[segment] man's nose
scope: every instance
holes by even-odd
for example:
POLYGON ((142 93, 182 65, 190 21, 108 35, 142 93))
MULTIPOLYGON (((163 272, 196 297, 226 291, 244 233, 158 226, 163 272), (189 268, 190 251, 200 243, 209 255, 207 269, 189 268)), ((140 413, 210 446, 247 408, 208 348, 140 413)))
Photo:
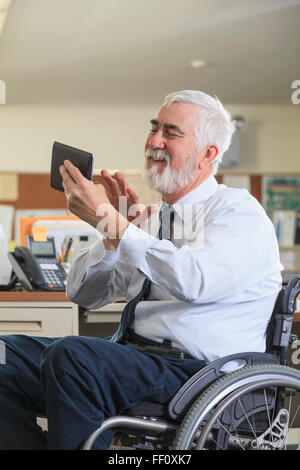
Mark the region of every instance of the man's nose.
POLYGON ((156 149, 164 149, 166 144, 165 141, 163 134, 164 133, 160 130, 159 130, 154 133, 156 134, 151 135, 151 136, 148 142, 151 148, 156 149))

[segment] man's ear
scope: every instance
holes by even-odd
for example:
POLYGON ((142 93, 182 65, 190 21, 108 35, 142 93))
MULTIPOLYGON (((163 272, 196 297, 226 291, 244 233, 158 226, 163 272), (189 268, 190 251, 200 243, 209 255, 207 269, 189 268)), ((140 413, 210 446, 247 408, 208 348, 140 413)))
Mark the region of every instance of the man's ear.
POLYGON ((219 152, 219 150, 217 146, 215 145, 211 145, 213 146, 208 147, 206 154, 206 157, 209 164, 211 164, 213 161, 217 156, 219 152))
POLYGON ((200 160, 199 164, 199 168, 202 169, 210 165, 217 156, 219 152, 219 150, 217 146, 216 145, 212 145, 208 147, 207 148, 204 154, 200 160))

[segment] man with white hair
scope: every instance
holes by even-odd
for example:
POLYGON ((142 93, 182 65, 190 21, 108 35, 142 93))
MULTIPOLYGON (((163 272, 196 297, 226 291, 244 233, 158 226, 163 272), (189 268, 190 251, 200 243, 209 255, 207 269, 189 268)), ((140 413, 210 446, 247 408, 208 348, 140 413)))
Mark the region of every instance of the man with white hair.
MULTIPOLYGON (((15 400, 4 398, 6 409, 0 398, 0 429, 6 415, 13 416, 4 441, 29 447, 35 445, 40 448, 47 445, 32 423, 32 416, 38 411, 47 413, 49 449, 76 449, 107 417, 122 413, 143 399, 165 404, 188 378, 207 363, 219 357, 244 351, 265 351, 265 330, 281 285, 279 254, 273 226, 260 205, 246 190, 229 188, 218 184, 214 176, 224 153, 228 148, 235 128, 230 116, 219 100, 197 91, 186 90, 169 95, 151 122, 151 129, 146 141, 144 177, 147 184, 162 195, 160 206, 141 209, 138 196, 119 172, 112 176, 105 170, 101 171, 106 185, 91 183, 67 160, 61 168, 68 206, 73 213, 99 230, 104 237, 91 247, 81 251, 73 262, 68 278, 67 295, 77 304, 93 309, 126 297, 127 301, 119 327, 111 339, 70 337, 55 340, 24 337, 6 337, 8 364, 24 378, 14 390, 15 400), (24 406, 26 396, 27 414, 22 416, 22 426, 31 430, 22 438, 20 434, 20 403, 24 406), (127 204, 128 212, 121 211, 120 194, 127 204)), ((99 436, 95 448, 104 449, 110 444, 111 432, 99 436)), ((8 368, 6 377, 0 375, 0 388, 12 390, 11 376, 8 368)))

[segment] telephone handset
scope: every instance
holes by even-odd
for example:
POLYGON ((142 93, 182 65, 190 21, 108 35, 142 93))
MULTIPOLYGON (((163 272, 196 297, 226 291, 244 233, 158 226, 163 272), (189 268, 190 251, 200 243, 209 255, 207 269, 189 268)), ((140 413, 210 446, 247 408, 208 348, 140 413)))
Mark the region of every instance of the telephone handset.
POLYGON ((56 259, 54 244, 53 240, 47 240, 47 242, 35 242, 31 240, 29 241, 31 250, 21 246, 16 247, 13 253, 8 253, 8 256, 15 274, 24 288, 31 291, 36 290, 61 291, 65 291, 66 281, 67 274, 62 266, 56 259))

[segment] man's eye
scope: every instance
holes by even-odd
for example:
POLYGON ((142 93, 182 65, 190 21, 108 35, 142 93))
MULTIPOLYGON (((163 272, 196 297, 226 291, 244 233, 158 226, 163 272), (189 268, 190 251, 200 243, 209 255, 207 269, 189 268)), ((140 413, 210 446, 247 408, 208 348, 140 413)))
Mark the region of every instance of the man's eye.
MULTIPOLYGON (((171 132, 168 130, 166 130, 165 133, 166 136, 171 138, 175 138, 179 136, 175 133, 171 132)), ((151 134, 155 134, 158 130, 159 129, 152 128, 150 131, 151 134)))
POLYGON ((171 133, 172 132, 167 132, 167 136, 170 137, 177 137, 177 134, 171 133))

